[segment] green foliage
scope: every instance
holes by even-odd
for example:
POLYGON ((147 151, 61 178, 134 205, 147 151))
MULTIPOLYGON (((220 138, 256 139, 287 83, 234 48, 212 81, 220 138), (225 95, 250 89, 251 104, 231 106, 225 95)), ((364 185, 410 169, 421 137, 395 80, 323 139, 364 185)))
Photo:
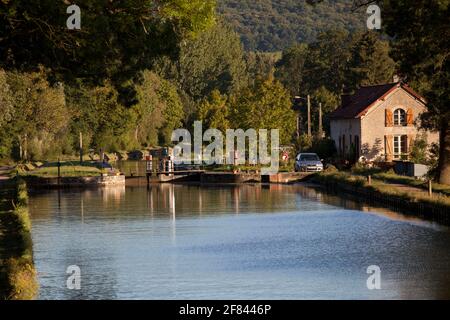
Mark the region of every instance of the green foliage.
POLYGON ((300 87, 303 82, 303 73, 305 64, 308 54, 308 45, 304 43, 297 43, 283 51, 281 60, 277 63, 276 76, 283 84, 289 91, 293 97, 300 94, 300 87))
POLYGON ((331 29, 341 29, 352 30, 365 28, 366 15, 363 10, 351 12, 352 0, 346 0, 336 1, 328 0, 315 6, 308 5, 307 1, 287 0, 282 1, 260 0, 219 0, 218 5, 219 12, 223 18, 232 25, 240 35, 247 51, 280 51, 299 41, 308 43, 314 41, 321 32, 331 29))
MULTIPOLYGON (((143 71, 141 81, 135 85, 137 94, 138 102, 132 109, 134 128, 134 138, 136 147, 153 146, 170 143, 171 134, 173 130, 179 127, 184 116, 182 103, 176 89, 171 83, 166 80, 162 79, 153 72, 149 71, 143 71)), ((130 148, 130 144, 126 147, 130 148)))
POLYGON ((337 151, 336 149, 334 140, 333 140, 329 138, 325 139, 318 139, 314 140, 311 148, 310 151, 311 152, 318 154, 320 158, 326 159, 330 159, 335 155, 337 151))
POLYGON ((324 139, 317 138, 317 139, 310 137, 306 134, 303 134, 295 140, 295 155, 301 152, 308 153, 316 153, 320 158, 325 159, 329 159, 333 157, 336 153, 336 149, 334 141, 328 138, 324 139))
POLYGON ((410 154, 410 161, 411 161, 418 164, 427 164, 427 157, 428 149, 427 136, 425 132, 424 134, 417 136, 412 145, 411 151, 410 154))
POLYGON ((62 144, 61 138, 67 130, 70 116, 67 109, 64 94, 63 84, 57 83, 53 85, 47 81, 47 71, 41 68, 38 71, 29 73, 22 73, 15 71, 6 73, 6 84, 12 94, 8 97, 7 93, 2 93, 3 100, 7 99, 13 105, 10 109, 9 121, 3 127, 0 133, 0 144, 2 147, 2 156, 19 156, 18 152, 13 154, 16 147, 21 147, 24 152, 23 158, 39 158, 46 157, 52 154, 55 150, 60 149, 62 144))
POLYGON ((0 229, 2 232, 0 239, 0 247, 5 250, 0 250, 0 299, 15 300, 30 300, 36 298, 38 293, 38 289, 37 274, 33 262, 33 250, 31 234, 31 223, 28 210, 28 196, 26 186, 23 180, 19 179, 14 179, 14 189, 10 191, 3 189, 0 192, 1 197, 0 206, 0 229))
POLYGON ((165 59, 159 61, 155 67, 166 79, 170 79, 177 82, 182 90, 191 98, 195 101, 198 101, 209 95, 212 91, 217 89, 223 94, 228 94, 246 85, 247 79, 243 48, 238 36, 226 23, 220 22, 213 27, 199 34, 196 38, 186 42, 182 47, 176 61, 172 61, 165 59))
POLYGON ((228 118, 229 114, 227 102, 228 102, 226 97, 221 95, 218 90, 214 90, 209 98, 204 100, 200 105, 198 113, 198 120, 203 121, 203 126, 207 128, 217 129, 224 133, 229 127, 229 123, 228 118))
POLYGON ((308 152, 311 148, 313 143, 313 139, 306 134, 301 134, 295 141, 295 148, 297 153, 302 152, 308 152))
POLYGON ((244 89, 230 99, 230 122, 234 128, 240 128, 246 130, 250 128, 257 129, 280 129, 280 140, 282 144, 290 144, 296 127, 295 118, 295 114, 292 108, 292 102, 289 94, 279 81, 275 80, 271 77, 270 79, 257 81, 255 85, 244 89))
POLYGON ((52 69, 60 79, 72 79, 83 78, 93 84, 102 85, 104 81, 114 79, 114 84, 121 84, 125 81, 131 79, 141 70, 148 68, 155 57, 176 52, 181 40, 194 36, 214 23, 215 15, 215 0, 164 0, 160 1, 146 0, 115 1, 93 0, 80 0, 75 3, 81 8, 82 18, 81 31, 69 31, 66 26, 68 1, 41 0, 38 5, 27 0, 1 1, 0 4, 0 66, 7 68, 19 68, 25 70, 33 70, 40 64, 52 69))
POLYGON ((275 69, 276 65, 281 58, 281 52, 246 52, 245 57, 248 75, 250 84, 254 84, 254 81, 258 79, 267 79, 273 76, 275 69))
MULTIPOLYGON (((396 65, 389 56, 389 46, 387 42, 381 39, 377 33, 373 32, 350 34, 344 30, 334 29, 320 34, 316 40, 308 45, 304 44, 296 44, 284 51, 282 58, 277 64, 276 76, 289 90, 292 96, 300 96, 304 99, 307 95, 311 95, 313 122, 313 127, 318 129, 318 105, 322 103, 323 121, 323 130, 329 133, 329 120, 326 115, 335 110, 340 103, 340 97, 344 89, 349 90, 355 89, 362 85, 372 85, 391 82, 396 65)), ((306 127, 307 113, 306 102, 302 102, 300 110, 302 128, 306 127)))
POLYGON ((0 68, 0 130, 3 130, 3 125, 11 119, 11 115, 13 111, 13 96, 10 90, 9 83, 8 85, 6 72, 0 68))
MULTIPOLYGON (((363 194, 371 193, 381 197, 386 197, 390 200, 405 204, 411 211, 411 207, 407 204, 422 204, 430 206, 438 211, 441 210, 443 212, 447 211, 450 206, 450 201, 449 197, 445 195, 445 191, 448 187, 436 185, 442 192, 442 195, 436 195, 430 198, 426 192, 406 192, 405 188, 392 186, 392 181, 399 183, 400 180, 383 181, 389 179, 389 175, 383 174, 374 175, 382 180, 373 179, 371 185, 368 184, 365 177, 344 172, 330 172, 323 172, 318 174, 313 177, 313 181, 320 183, 336 190, 343 190, 347 189, 346 192, 354 191, 359 191, 363 194)), ((404 181, 407 186, 410 183, 405 180, 401 180, 403 184, 404 181)), ((416 208, 420 208, 420 206, 416 206, 416 208)))
POLYGON ((419 1, 411 0, 401 0, 397 1, 385 0, 383 4, 383 15, 385 30, 390 36, 395 38, 392 55, 399 63, 402 74, 408 77, 409 83, 427 98, 428 112, 422 115, 422 126, 439 130, 441 137, 438 170, 439 181, 450 185, 450 109, 447 105, 450 100, 450 62, 448 58, 450 49, 450 19, 450 2, 446 0, 419 1))
POLYGON ((388 42, 380 39, 378 33, 371 31, 370 31, 354 36, 355 39, 350 49, 349 73, 346 84, 348 89, 355 89, 359 86, 364 86, 388 83, 392 82, 396 67, 395 63, 389 55, 390 46, 388 42))

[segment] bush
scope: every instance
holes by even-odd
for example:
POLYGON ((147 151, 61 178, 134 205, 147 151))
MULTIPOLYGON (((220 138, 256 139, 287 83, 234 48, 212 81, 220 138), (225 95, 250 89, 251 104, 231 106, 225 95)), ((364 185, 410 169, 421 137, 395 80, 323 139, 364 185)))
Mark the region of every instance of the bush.
POLYGON ((322 139, 314 140, 311 149, 310 147, 310 152, 315 153, 317 153, 321 158, 328 159, 332 158, 336 153, 337 151, 335 144, 333 140, 329 138, 324 138, 326 139, 322 139))

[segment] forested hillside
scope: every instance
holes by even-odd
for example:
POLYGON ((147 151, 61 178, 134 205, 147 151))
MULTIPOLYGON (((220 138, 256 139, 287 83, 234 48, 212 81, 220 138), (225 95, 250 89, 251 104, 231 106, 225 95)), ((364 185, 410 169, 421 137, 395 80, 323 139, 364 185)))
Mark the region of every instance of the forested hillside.
POLYGON ((308 5, 306 0, 218 0, 219 12, 236 30, 240 34, 246 50, 255 51, 275 51, 282 50, 297 42, 313 42, 319 33, 332 29, 340 29, 353 30, 365 27, 366 16, 363 9, 352 13, 352 0, 326 0, 314 6, 308 5))

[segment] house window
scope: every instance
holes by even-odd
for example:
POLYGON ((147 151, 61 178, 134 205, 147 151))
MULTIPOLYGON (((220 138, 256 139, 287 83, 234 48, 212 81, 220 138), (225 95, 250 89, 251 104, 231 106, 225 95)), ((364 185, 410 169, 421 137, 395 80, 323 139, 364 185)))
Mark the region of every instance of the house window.
POLYGON ((397 135, 399 136, 394 136, 394 155, 393 155, 395 160, 407 160, 408 155, 407 154, 407 141, 408 139, 406 135, 397 135))
POLYGON ((394 111, 394 125, 397 126, 406 126, 407 124, 406 114, 405 110, 399 108, 394 111))

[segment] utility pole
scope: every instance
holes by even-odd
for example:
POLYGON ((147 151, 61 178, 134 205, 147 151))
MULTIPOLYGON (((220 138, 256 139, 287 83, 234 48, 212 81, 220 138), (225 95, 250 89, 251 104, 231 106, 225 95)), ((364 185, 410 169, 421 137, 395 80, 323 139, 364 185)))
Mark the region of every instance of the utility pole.
POLYGON ((300 113, 298 113, 296 114, 297 130, 297 138, 300 138, 300 113))
POLYGON ((322 107, 322 103, 319 103, 319 138, 322 139, 323 137, 323 122, 322 124, 323 120, 322 107))
POLYGON ((307 118, 308 124, 308 136, 310 137, 312 136, 311 119, 311 106, 310 95, 308 95, 307 98, 308 105, 307 110, 308 116, 307 114, 308 120, 307 118))
POLYGON ((82 165, 83 161, 83 141, 82 132, 80 132, 79 135, 79 145, 80 161, 80 165, 82 165))

